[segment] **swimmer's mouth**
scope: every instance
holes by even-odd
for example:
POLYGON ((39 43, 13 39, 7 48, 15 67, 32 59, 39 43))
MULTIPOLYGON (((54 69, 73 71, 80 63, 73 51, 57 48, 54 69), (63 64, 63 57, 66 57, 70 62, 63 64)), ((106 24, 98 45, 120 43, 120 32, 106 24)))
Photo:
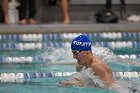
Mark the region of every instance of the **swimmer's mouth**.
POLYGON ((77 63, 80 64, 80 62, 77 58, 77 63))

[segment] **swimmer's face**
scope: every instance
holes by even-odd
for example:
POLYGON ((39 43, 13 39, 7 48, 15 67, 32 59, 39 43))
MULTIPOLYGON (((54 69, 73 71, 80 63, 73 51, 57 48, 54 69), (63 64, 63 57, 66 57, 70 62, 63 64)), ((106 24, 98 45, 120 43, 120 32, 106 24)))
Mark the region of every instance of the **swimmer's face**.
POLYGON ((73 50, 72 51, 73 55, 77 56, 81 51, 73 50))
POLYGON ((82 51, 72 50, 74 60, 75 59, 77 59, 77 61, 79 65, 84 65, 86 61, 86 51, 82 51))

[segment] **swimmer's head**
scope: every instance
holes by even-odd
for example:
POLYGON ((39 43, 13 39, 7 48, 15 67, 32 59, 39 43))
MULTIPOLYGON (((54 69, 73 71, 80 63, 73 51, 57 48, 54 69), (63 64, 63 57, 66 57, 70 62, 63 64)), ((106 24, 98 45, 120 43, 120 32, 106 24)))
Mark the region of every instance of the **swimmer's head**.
POLYGON ((72 42, 71 45, 71 49, 74 50, 83 51, 87 51, 91 50, 92 43, 87 36, 83 35, 81 35, 77 36, 72 42))

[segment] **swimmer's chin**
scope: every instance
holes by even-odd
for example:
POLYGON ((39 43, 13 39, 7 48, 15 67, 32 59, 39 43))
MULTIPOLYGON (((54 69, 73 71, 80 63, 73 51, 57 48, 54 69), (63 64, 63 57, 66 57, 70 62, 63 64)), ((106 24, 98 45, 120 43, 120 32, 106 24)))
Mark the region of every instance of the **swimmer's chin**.
POLYGON ((77 62, 80 66, 81 64, 81 63, 78 59, 77 62))

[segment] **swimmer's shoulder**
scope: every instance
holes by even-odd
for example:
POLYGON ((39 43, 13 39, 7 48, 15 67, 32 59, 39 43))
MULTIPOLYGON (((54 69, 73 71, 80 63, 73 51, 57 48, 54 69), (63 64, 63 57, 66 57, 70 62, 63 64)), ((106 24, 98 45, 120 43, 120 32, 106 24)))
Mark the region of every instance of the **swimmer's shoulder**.
POLYGON ((100 63, 96 62, 92 62, 91 66, 94 67, 96 67, 100 65, 100 63))

